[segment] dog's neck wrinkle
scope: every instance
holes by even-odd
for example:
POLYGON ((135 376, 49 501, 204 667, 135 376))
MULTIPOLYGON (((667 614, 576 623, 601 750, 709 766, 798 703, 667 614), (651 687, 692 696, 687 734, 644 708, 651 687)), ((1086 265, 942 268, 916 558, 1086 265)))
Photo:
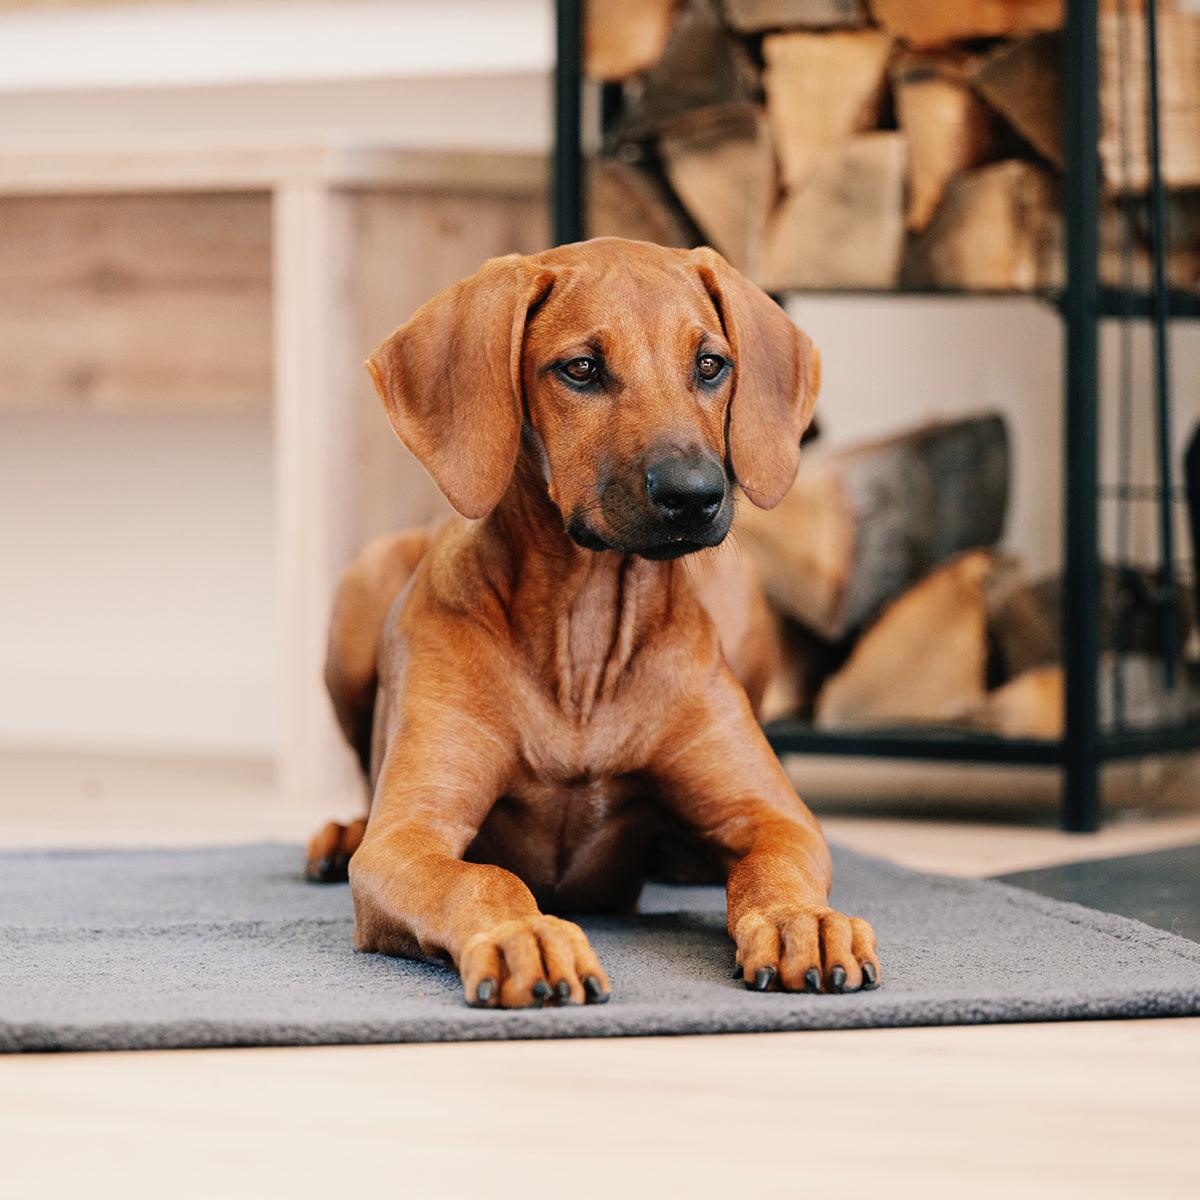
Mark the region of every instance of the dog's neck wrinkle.
POLYGON ((577 545, 564 530, 561 514, 548 495, 539 469, 522 454, 512 485, 488 521, 497 540, 505 547, 503 578, 490 580, 497 593, 507 597, 506 614, 514 640, 539 672, 561 711, 576 724, 587 724, 599 707, 613 699, 648 630, 660 623, 669 606, 676 563, 650 561, 637 556, 587 550, 577 545))
MULTIPOLYGON (((632 633, 637 623, 637 584, 635 559, 613 555, 614 563, 591 562, 578 574, 568 602, 560 607, 555 616, 555 683, 559 707, 580 725, 589 721, 599 703, 610 698, 632 654, 632 633)), ((610 555, 592 555, 602 560, 610 555)))

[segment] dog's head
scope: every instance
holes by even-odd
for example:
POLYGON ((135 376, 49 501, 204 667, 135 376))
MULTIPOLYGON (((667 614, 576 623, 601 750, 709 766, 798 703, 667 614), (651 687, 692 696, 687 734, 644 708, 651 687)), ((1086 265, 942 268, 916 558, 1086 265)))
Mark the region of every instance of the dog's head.
POLYGON ((494 260, 426 305, 383 343, 367 362, 396 433, 421 461, 459 513, 480 518, 496 506, 510 483, 523 437, 571 536, 582 546, 668 559, 721 542, 730 527, 735 482, 758 507, 771 508, 787 493, 797 470, 801 436, 810 419, 819 384, 819 358, 812 344, 769 297, 708 248, 682 251, 618 239, 598 239, 529 256, 512 255, 494 260))

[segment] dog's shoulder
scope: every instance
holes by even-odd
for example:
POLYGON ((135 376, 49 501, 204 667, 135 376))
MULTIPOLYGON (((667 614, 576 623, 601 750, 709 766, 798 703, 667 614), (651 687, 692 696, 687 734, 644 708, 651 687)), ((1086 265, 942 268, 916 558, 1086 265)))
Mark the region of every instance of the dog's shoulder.
POLYGON ((499 582, 504 575, 494 538, 489 535, 483 522, 454 516, 438 524, 432 533, 427 548, 413 577, 412 586, 396 613, 398 624, 411 627, 438 620, 452 623, 493 624, 502 618, 504 597, 500 593, 499 582))

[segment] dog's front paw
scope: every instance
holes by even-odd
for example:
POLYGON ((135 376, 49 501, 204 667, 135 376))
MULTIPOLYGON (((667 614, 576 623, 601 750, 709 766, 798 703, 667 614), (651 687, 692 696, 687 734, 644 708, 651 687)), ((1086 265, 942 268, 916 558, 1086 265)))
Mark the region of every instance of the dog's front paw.
POLYGON ((527 1008, 555 1004, 605 1003, 612 995, 608 979, 582 930, 571 922, 540 914, 534 917, 507 921, 468 940, 458 962, 468 1004, 478 1007, 527 1008))
POLYGON ((809 909, 773 905, 770 909, 753 911, 740 918, 733 932, 737 948, 736 978, 742 978, 748 988, 759 991, 848 992, 878 987, 881 979, 874 932, 865 920, 850 917, 829 908, 809 909))

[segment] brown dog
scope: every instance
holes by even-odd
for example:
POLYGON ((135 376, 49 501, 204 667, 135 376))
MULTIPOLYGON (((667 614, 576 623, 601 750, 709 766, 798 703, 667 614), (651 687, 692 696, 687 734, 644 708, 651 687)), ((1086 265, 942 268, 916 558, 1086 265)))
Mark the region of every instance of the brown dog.
POLYGON ((463 517, 435 533, 411 532, 370 545, 340 585, 331 634, 327 681, 340 721, 373 784, 369 821, 327 826, 309 848, 310 878, 350 878, 359 950, 453 960, 471 1004, 511 1006, 607 1000, 609 981, 578 925, 543 913, 629 910, 635 903, 657 841, 692 839, 727 880, 728 921, 741 977, 755 989, 851 991, 879 982, 872 928, 827 907, 832 866, 818 825, 789 783, 753 715, 773 666, 774 644, 761 595, 730 554, 715 550, 731 526, 735 483, 759 507, 776 505, 793 481, 820 379, 813 345, 771 300, 709 249, 688 252, 605 238, 538 254, 499 258, 421 308, 374 353, 368 364, 394 428, 463 517))

